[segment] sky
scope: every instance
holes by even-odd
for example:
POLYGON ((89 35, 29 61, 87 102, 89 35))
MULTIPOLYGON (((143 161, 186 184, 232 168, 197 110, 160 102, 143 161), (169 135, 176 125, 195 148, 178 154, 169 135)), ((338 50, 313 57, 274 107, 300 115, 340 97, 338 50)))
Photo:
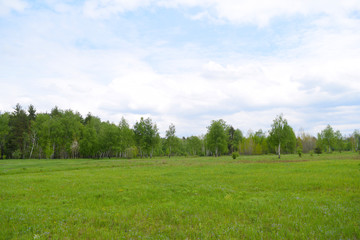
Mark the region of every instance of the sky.
POLYGON ((345 134, 350 134, 356 129, 360 129, 360 0, 271 0, 83 0, 0 0, 0 112, 12 111, 18 102, 26 109, 31 103, 40 112, 48 112, 55 106, 80 112, 84 116, 89 112, 105 121, 118 123, 123 116, 132 125, 142 117, 150 117, 158 126, 163 137, 171 122, 176 126, 176 134, 178 137, 205 134, 212 120, 222 119, 245 133, 261 129, 267 131, 277 115, 282 113, 297 134, 302 128, 305 132, 315 135, 329 125, 345 134))

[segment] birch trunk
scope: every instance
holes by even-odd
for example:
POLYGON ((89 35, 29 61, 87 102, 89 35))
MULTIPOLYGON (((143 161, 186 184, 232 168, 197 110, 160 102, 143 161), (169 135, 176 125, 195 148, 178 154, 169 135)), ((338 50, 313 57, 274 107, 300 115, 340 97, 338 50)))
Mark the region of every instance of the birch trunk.
POLYGON ((34 135, 32 137, 32 146, 29 158, 31 159, 34 147, 36 139, 36 135, 34 132, 34 135))
POLYGON ((279 142, 278 149, 278 157, 280 160, 280 155, 281 145, 279 142))

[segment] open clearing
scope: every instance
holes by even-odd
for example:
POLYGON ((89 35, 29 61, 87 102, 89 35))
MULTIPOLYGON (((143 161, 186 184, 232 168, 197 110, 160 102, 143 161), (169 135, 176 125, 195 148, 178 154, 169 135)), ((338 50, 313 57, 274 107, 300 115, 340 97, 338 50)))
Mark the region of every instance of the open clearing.
POLYGON ((360 239, 360 155, 355 153, 311 155, 305 155, 301 158, 295 155, 283 156, 280 161, 274 155, 256 156, 242 156, 234 160, 227 156, 218 158, 173 158, 102 160, 79 159, 73 160, 0 160, 0 239, 139 239, 242 239, 360 239))

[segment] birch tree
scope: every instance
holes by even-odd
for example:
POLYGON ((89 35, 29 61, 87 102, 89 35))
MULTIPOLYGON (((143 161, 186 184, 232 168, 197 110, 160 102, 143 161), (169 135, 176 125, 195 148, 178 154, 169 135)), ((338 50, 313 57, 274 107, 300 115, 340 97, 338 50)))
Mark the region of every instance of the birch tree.
POLYGON ((169 148, 169 158, 171 157, 172 151, 172 147, 174 143, 175 139, 175 134, 176 130, 174 125, 172 124, 170 124, 169 128, 166 132, 166 141, 169 148))
POLYGON ((209 148, 215 155, 218 158, 219 154, 226 153, 228 147, 227 142, 228 137, 226 131, 227 126, 224 120, 221 119, 216 121, 213 120, 210 126, 208 126, 207 141, 209 148))
POLYGON ((358 151, 359 147, 360 138, 360 134, 359 130, 355 130, 352 135, 352 146, 354 151, 358 151))
POLYGON ((124 117, 123 116, 118 126, 119 127, 120 141, 120 152, 122 157, 129 157, 127 154, 130 148, 133 147, 134 143, 134 133, 130 127, 128 123, 124 117))
POLYGON ((296 138, 292 128, 288 125, 287 121, 283 116, 282 114, 274 118, 271 130, 269 132, 269 140, 271 144, 277 148, 278 159, 281 155, 281 147, 283 146, 289 148, 288 144, 294 144, 294 142, 296 146, 296 138))
POLYGON ((318 140, 319 142, 322 146, 327 152, 331 152, 335 145, 335 133, 333 129, 330 125, 326 125, 328 126, 318 134, 318 140))
POLYGON ((157 126, 150 118, 145 119, 142 117, 139 122, 135 122, 134 129, 135 141, 140 153, 140 154, 142 158, 144 154, 150 155, 151 159, 152 158, 154 150, 154 149, 160 141, 160 138, 157 126))

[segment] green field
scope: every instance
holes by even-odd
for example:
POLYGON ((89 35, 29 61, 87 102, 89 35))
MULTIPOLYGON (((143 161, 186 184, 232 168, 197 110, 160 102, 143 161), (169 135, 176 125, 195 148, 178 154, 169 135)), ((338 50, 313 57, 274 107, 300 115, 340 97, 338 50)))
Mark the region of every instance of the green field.
POLYGON ((360 239, 360 155, 355 153, 338 154, 305 155, 301 158, 294 155, 283 156, 280 162, 274 155, 262 156, 242 156, 234 160, 227 156, 218 158, 166 158, 121 160, 91 160, 87 159, 65 160, 0 160, 0 239, 194 239, 360 239))

